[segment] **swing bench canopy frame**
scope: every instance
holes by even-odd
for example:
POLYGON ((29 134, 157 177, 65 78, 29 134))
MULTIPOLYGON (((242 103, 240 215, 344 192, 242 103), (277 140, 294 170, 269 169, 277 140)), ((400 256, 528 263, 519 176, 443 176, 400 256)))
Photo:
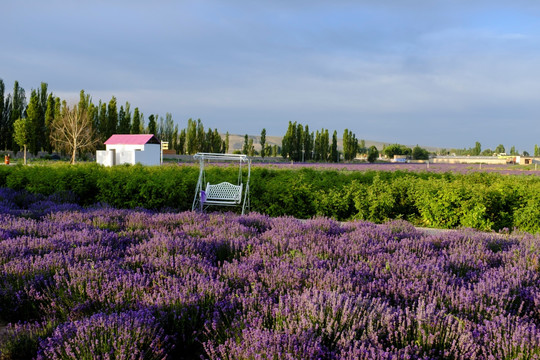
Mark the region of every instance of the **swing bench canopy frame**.
POLYGON ((249 186, 251 170, 251 160, 247 155, 233 154, 209 153, 198 153, 193 156, 195 160, 199 160, 199 176, 196 188, 192 207, 192 211, 199 210, 204 210, 209 206, 241 206, 243 216, 250 207, 250 201, 249 186), (209 161, 214 161, 218 162, 225 161, 238 162, 239 168, 238 180, 236 185, 228 182, 222 182, 218 184, 211 184, 205 180, 205 163, 209 161), (247 165, 247 181, 244 183, 243 178, 242 165, 247 165))

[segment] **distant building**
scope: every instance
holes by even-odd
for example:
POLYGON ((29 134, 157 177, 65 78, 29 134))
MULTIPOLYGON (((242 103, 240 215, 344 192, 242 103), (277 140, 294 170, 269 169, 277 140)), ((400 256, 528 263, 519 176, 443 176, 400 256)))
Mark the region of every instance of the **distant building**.
POLYGON ((109 166, 124 164, 134 164, 139 163, 145 165, 161 165, 161 145, 159 140, 152 134, 136 134, 132 135, 126 134, 114 134, 104 143, 106 146, 106 150, 97 151, 96 156, 97 163, 102 165, 109 166))
POLYGON ((406 163, 407 161, 407 155, 394 155, 393 159, 391 159, 391 162, 402 163, 406 163))
MULTIPOLYGON (((487 156, 438 156, 429 160, 432 163, 440 163, 463 164, 506 164, 508 159, 503 157, 487 156)), ((511 158, 515 160, 515 156, 511 158)))

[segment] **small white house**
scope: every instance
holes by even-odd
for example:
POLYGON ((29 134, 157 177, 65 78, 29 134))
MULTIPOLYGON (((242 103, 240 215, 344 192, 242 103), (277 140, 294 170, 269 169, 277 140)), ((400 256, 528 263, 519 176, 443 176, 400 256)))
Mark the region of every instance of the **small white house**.
POLYGON ((115 134, 105 141, 106 150, 97 151, 96 156, 96 160, 98 164, 109 166, 124 164, 134 164, 139 163, 145 165, 160 165, 161 161, 161 145, 159 140, 152 134, 115 134))

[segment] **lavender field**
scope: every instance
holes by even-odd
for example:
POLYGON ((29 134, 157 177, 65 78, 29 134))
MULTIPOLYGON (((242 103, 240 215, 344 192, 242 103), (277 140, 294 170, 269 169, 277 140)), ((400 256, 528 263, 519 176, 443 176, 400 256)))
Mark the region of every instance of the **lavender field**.
POLYGON ((287 169, 310 168, 325 170, 358 171, 396 171, 419 172, 464 174, 481 172, 488 173, 497 173, 505 175, 529 175, 540 176, 540 168, 536 168, 532 165, 494 164, 469 164, 423 163, 393 163, 389 162, 381 163, 313 163, 309 162, 303 163, 267 163, 254 163, 254 167, 266 167, 280 169, 287 169))
POLYGON ((0 322, 8 327, 0 345, 0 359, 201 359, 540 359, 540 237, 527 234, 489 234, 463 230, 427 235, 405 222, 396 221, 381 225, 359 221, 343 224, 324 218, 302 221, 287 217, 271 218, 253 213, 244 217, 231 214, 163 213, 140 210, 120 210, 104 206, 85 208, 69 203, 69 195, 42 197, 0 188, 0 322))

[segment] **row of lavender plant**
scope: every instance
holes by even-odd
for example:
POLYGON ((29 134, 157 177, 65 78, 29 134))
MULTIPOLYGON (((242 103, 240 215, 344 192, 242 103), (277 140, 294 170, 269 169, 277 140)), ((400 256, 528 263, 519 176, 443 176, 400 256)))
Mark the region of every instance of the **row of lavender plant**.
POLYGON ((265 167, 281 169, 286 169, 309 168, 324 170, 361 171, 406 171, 410 172, 453 173, 464 174, 480 172, 493 173, 498 173, 506 175, 540 175, 540 169, 532 165, 497 164, 467 163, 394 163, 390 162, 376 163, 355 162, 353 163, 313 163, 261 162, 263 163, 254 162, 253 167, 265 167))
POLYGON ((107 207, 82 208, 58 198, 39 198, 5 189, 0 190, 0 319, 8 324, 8 335, 0 346, 0 358, 81 359, 345 359, 540 359, 540 238, 527 234, 487 234, 465 231, 426 235, 403 221, 379 225, 366 222, 341 223, 321 218, 303 222, 287 217, 271 218, 253 213, 243 217, 231 214, 161 213, 139 210, 119 210, 107 207))

